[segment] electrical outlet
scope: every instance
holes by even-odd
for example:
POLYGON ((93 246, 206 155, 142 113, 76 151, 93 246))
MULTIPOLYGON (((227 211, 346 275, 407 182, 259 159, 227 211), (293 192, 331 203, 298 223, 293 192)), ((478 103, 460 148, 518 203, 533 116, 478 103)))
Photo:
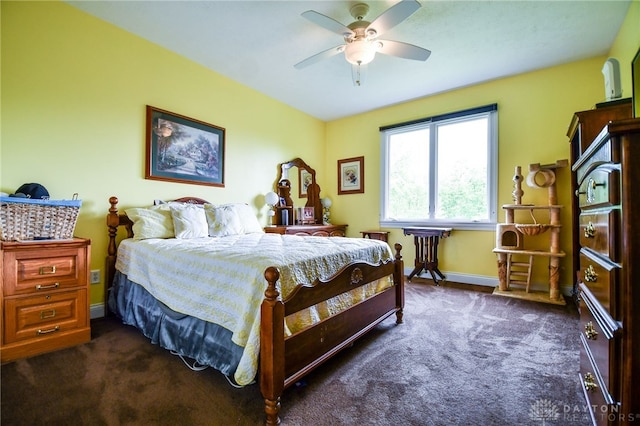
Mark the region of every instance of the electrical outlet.
POLYGON ((90 280, 91 284, 95 284, 100 283, 101 279, 100 270, 91 270, 90 276, 90 280))

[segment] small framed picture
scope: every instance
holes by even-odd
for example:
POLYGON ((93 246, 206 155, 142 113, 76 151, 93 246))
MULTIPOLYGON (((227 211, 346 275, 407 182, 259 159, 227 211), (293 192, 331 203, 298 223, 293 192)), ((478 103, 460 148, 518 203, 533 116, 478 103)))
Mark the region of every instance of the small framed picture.
POLYGON ((312 174, 305 170, 299 167, 299 198, 307 198, 307 190, 308 186, 312 183, 312 174))
POLYGON ((348 159, 338 160, 338 195, 346 194, 364 193, 364 156, 349 158, 348 159))
POLYGON ((315 224, 315 216, 313 207, 300 207, 296 209, 297 222, 302 225, 311 224, 315 224))

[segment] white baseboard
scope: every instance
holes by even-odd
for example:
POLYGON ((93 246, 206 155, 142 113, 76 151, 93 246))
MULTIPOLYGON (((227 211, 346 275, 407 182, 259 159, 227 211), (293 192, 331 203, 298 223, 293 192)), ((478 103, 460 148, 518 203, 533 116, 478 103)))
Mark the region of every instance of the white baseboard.
POLYGON ((103 303, 97 303, 99 304, 94 304, 90 306, 90 319, 94 319, 101 318, 105 316, 105 304, 103 303))
MULTIPOLYGON (((478 285, 492 287, 497 287, 499 283, 498 277, 466 274, 442 271, 445 276, 447 281, 455 282, 465 284, 478 285)), ((568 296, 572 295, 573 288, 570 286, 562 286, 560 290, 563 295, 568 296)), ((538 291, 548 291, 548 286, 532 284, 531 289, 538 291)), ((422 272, 419 277, 428 279, 432 279, 430 272, 422 272)), ((407 276, 414 270, 410 268, 405 268, 405 276, 407 276)))

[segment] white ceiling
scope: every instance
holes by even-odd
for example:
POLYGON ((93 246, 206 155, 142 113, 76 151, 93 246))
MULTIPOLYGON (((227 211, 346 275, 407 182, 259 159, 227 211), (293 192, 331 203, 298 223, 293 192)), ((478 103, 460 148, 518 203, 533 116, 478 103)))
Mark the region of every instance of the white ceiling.
MULTIPOLYGON (((347 25, 355 19, 348 12, 354 1, 67 1, 71 5, 177 53, 234 80, 318 118, 327 121, 482 82, 600 55, 608 54, 632 0, 584 1, 445 1, 420 0, 422 7, 406 20, 380 37, 412 44, 431 50, 432 54, 425 63, 378 54, 369 66, 364 84, 361 88, 353 85, 350 65, 341 54, 301 70, 294 69, 294 65, 307 57, 343 43, 340 36, 314 24, 300 15, 307 10, 314 10, 347 25)), ((371 8, 365 19, 371 21, 399 0, 366 1, 371 8)))

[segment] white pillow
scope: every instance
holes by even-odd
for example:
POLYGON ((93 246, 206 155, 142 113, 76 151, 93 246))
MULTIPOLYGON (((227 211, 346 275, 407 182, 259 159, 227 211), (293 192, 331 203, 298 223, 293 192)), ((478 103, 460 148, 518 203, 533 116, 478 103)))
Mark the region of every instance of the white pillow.
POLYGON ((145 208, 131 208, 124 210, 127 215, 133 222, 134 240, 140 240, 154 238, 173 238, 175 235, 173 221, 170 210, 168 205, 162 205, 145 208))
POLYGON ((203 206, 202 205, 186 204, 180 206, 173 204, 169 204, 175 232, 175 237, 181 239, 203 238, 208 236, 208 229, 207 222, 203 206))
POLYGON ((257 219, 250 206, 243 203, 234 203, 219 206, 205 205, 205 210, 209 227, 209 235, 215 237, 230 235, 238 235, 254 233, 265 233, 257 219))
POLYGON ((235 210, 229 206, 216 206, 208 204, 204 208, 208 225, 208 235, 212 237, 221 237, 229 235, 238 235, 242 234, 243 229, 238 215, 235 210))
POLYGON ((243 233, 247 234, 254 233, 264 233, 264 230, 260 224, 255 214, 249 205, 242 203, 243 204, 237 203, 239 204, 232 204, 238 215, 243 229, 243 233))

